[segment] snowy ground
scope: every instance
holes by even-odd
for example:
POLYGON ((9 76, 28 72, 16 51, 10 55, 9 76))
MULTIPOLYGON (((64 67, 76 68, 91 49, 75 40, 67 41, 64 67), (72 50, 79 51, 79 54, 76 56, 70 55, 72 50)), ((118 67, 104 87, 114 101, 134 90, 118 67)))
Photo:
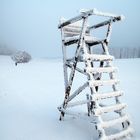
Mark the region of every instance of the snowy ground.
MULTIPOLYGON (((96 134, 94 129, 91 124, 87 123, 85 121, 77 119, 67 119, 61 123, 58 119, 59 117, 59 113, 56 106, 60 105, 63 99, 64 93, 63 77, 62 62, 61 60, 33 59, 30 63, 26 64, 21 64, 15 67, 10 57, 6 56, 0 56, 0 140, 96 140, 96 134)), ((132 118, 133 124, 135 131, 135 136, 134 140, 140 140, 140 114, 139 110, 140 102, 140 59, 129 59, 127 60, 116 60, 115 63, 119 68, 119 77, 121 81, 121 86, 125 93, 124 99, 128 104, 128 111, 132 118)))

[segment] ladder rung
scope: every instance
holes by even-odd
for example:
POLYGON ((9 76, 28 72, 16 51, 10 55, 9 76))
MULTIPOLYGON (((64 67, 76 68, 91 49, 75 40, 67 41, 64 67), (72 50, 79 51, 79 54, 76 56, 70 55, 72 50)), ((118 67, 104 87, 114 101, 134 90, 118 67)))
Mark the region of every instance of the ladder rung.
POLYGON ((117 71, 117 68, 115 67, 109 67, 95 68, 88 68, 87 66, 86 71, 88 73, 94 73, 92 74, 100 73, 108 73, 112 72, 117 71))
POLYGON ((105 93, 99 93, 92 95, 95 97, 92 97, 96 100, 104 99, 109 98, 121 96, 123 95, 123 91, 113 91, 115 92, 105 93))
POLYGON ((95 115, 101 115, 101 114, 110 112, 114 111, 118 111, 124 109, 126 106, 126 104, 122 103, 123 104, 118 104, 105 107, 101 107, 97 109, 95 109, 95 115))
POLYGON ((114 134, 107 136, 107 139, 105 140, 117 140, 120 139, 118 140, 125 138, 129 136, 132 136, 134 131, 131 127, 128 127, 127 129, 120 132, 116 134, 114 134))
POLYGON ((100 44, 105 40, 101 39, 103 40, 90 36, 86 35, 88 36, 85 36, 85 42, 90 46, 100 44))
POLYGON ((106 128, 116 125, 116 124, 125 122, 129 120, 129 119, 128 115, 125 115, 121 117, 116 119, 104 122, 103 122, 100 124, 99 125, 104 128, 106 128))
POLYGON ((111 80, 98 80, 90 81, 89 84, 91 87, 94 86, 100 86, 109 85, 118 84, 119 82, 119 80, 115 79, 111 80))
MULTIPOLYGON (((69 38, 66 38, 64 42, 65 42, 65 45, 70 45, 72 43, 77 43, 78 42, 80 33, 79 32, 79 28, 78 30, 76 29, 77 30, 73 29, 70 31, 67 27, 67 31, 65 31, 65 36, 69 38), (75 30, 75 32, 71 31, 74 30, 75 30)), ((102 43, 104 40, 100 40, 94 37, 88 35, 88 33, 86 33, 85 40, 85 42, 91 46, 92 45, 94 45, 102 43)))
MULTIPOLYGON (((100 94, 102 93, 94 94, 93 96, 94 100, 104 99, 109 98, 120 96, 123 94, 123 91, 115 91, 117 92, 106 93, 100 94)), ((90 102, 90 100, 80 100, 82 101, 71 102, 73 103, 68 103, 67 107, 72 107, 85 104, 90 102)))
POLYGON ((88 54, 84 56, 84 60, 86 60, 90 59, 94 61, 111 61, 115 58, 113 56, 109 55, 102 55, 92 54, 88 54))

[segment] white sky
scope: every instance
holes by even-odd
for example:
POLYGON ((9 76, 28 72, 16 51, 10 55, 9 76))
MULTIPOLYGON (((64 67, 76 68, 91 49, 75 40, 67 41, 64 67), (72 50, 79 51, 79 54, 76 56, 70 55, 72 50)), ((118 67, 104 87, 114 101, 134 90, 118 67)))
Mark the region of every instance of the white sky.
POLYGON ((46 0, 0 0, 0 44, 9 47, 14 47, 20 50, 25 50, 29 52, 32 56, 39 57, 61 57, 61 42, 60 33, 57 27, 59 22, 59 18, 62 16, 68 18, 78 15, 78 10, 84 8, 89 9, 96 8, 102 11, 110 12, 118 14, 123 14, 127 18, 122 23, 118 23, 114 25, 112 38, 111 39, 111 46, 116 47, 118 46, 131 47, 131 46, 140 47, 139 35, 140 31, 140 18, 139 9, 140 1, 136 0, 119 0, 115 1, 111 0, 70 0, 72 1, 64 0, 50 0, 52 1, 46 0))

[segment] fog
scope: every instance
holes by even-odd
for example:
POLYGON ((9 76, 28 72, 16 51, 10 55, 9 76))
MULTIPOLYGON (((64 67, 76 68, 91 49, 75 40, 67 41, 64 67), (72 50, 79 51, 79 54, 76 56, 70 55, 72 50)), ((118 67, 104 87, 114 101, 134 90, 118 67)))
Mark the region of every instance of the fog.
POLYGON ((0 0, 0 47, 15 48, 18 50, 24 50, 30 53, 34 57, 41 57, 54 58, 62 56, 61 51, 61 41, 60 32, 57 27, 61 16, 64 16, 65 18, 69 18, 77 15, 79 10, 84 8, 89 9, 96 8, 102 11, 125 15, 126 19, 123 22, 115 23, 113 27, 113 32, 110 44, 111 47, 140 47, 139 35, 140 31, 140 18, 139 9, 140 1, 120 0, 115 1, 111 0, 70 0, 72 1, 62 0, 58 1, 54 0, 48 1, 50 0, 0 0))

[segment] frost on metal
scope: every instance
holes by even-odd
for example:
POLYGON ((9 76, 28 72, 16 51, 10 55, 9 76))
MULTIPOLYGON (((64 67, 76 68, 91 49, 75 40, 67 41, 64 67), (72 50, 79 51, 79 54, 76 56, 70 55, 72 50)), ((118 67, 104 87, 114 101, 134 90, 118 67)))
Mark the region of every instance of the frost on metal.
POLYGON ((11 58, 15 63, 16 66, 18 63, 26 63, 30 61, 31 59, 31 55, 28 53, 24 51, 19 51, 15 53, 11 56, 11 58))
POLYGON ((123 91, 119 87, 119 81, 116 75, 116 67, 114 67, 112 62, 114 58, 109 52, 108 47, 112 30, 112 23, 123 20, 124 16, 120 15, 116 15, 109 13, 105 13, 94 9, 92 10, 81 10, 81 14, 75 17, 68 20, 62 19, 58 27, 61 31, 62 42, 63 62, 65 89, 65 95, 63 103, 57 108, 60 112, 60 120, 63 120, 65 115, 70 115, 83 118, 85 117, 91 120, 95 127, 98 133, 99 140, 115 140, 126 139, 132 136, 133 130, 131 127, 131 122, 127 116, 127 113, 123 110, 127 107, 125 103, 121 103, 120 98, 123 94, 123 91), (81 85, 76 89, 73 85, 77 79, 76 77, 77 73, 79 73, 86 77, 81 85), (89 18, 96 16, 97 19, 98 16, 103 17, 103 19, 108 18, 104 21, 90 26, 89 18), (101 38, 95 36, 94 31, 101 27, 106 28, 106 32, 105 37, 101 38), (79 113, 73 112, 70 108, 79 106, 85 104, 87 109, 85 113, 79 113), (68 48, 73 47, 75 46, 75 51, 72 57, 68 56, 68 48), (113 126, 116 129, 118 125, 120 126, 118 131, 115 133, 109 133, 105 128, 108 128, 110 132, 113 126), (108 114, 108 121, 104 120, 103 115, 108 114), (100 52, 97 53, 93 50, 96 48, 100 48, 100 52), (78 98, 79 96, 85 94, 85 99, 78 98), (112 116, 108 113, 113 113, 114 115, 112 116), (107 89, 107 92, 106 92, 102 89, 107 89), (110 104, 110 98, 112 102, 110 104), (115 117, 113 116, 118 115, 115 117))

